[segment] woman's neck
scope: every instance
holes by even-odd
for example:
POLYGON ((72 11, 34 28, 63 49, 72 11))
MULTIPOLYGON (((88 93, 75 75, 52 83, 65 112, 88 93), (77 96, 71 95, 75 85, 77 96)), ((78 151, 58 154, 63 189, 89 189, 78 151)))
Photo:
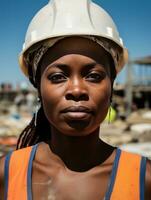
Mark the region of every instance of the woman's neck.
POLYGON ((68 168, 74 171, 86 171, 102 163, 109 157, 112 152, 114 148, 105 143, 101 140, 99 138, 99 129, 92 133, 87 136, 67 136, 63 134, 53 130, 51 133, 51 140, 49 144, 53 153, 57 154, 63 161, 68 168))

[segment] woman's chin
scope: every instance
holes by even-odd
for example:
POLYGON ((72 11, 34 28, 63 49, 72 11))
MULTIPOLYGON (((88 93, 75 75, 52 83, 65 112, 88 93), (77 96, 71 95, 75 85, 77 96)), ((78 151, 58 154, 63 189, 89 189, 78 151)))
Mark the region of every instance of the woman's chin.
POLYGON ((65 129, 60 130, 61 133, 67 136, 85 136, 89 135, 95 131, 97 129, 99 129, 99 125, 98 127, 92 127, 90 126, 90 122, 88 121, 82 121, 82 122, 77 120, 77 121, 76 120, 68 122, 64 128, 65 129))

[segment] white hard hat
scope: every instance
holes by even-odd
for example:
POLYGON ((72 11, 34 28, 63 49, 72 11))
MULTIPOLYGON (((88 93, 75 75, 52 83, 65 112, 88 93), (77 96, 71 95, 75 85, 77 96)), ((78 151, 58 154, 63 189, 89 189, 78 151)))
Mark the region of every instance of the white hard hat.
POLYGON ((96 4, 89 0, 50 0, 48 4, 39 11, 32 20, 29 26, 26 34, 25 41, 22 51, 19 58, 19 62, 22 70, 27 77, 28 75, 28 67, 24 57, 26 52, 34 45, 44 40, 58 37, 62 36, 66 37, 67 36, 93 36, 105 38, 110 41, 115 45, 119 46, 122 50, 122 58, 120 62, 120 66, 118 66, 117 72, 121 70, 124 65, 127 61, 128 57, 127 49, 124 46, 121 38, 120 37, 116 27, 112 19, 106 11, 96 4))

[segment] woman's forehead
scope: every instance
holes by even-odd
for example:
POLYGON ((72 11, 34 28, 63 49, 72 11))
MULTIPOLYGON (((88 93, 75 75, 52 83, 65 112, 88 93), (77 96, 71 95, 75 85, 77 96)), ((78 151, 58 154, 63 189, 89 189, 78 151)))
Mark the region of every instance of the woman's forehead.
POLYGON ((88 57, 92 59, 98 63, 103 64, 107 64, 111 61, 109 61, 110 56, 108 52, 102 47, 98 44, 91 40, 86 38, 76 37, 72 37, 68 38, 65 38, 59 41, 46 52, 41 60, 41 71, 43 72, 46 67, 55 61, 62 57, 66 55, 70 55, 74 54, 81 55, 88 57))
MULTIPOLYGON (((46 72, 50 72, 51 70, 58 69, 63 71, 67 73, 77 73, 77 72, 81 74, 85 73, 93 69, 102 69, 102 68, 106 71, 108 71, 108 66, 106 66, 102 63, 103 64, 98 64, 96 61, 89 57, 77 54, 69 54, 64 56, 63 56, 52 63, 43 69, 46 72)), ((41 71, 41 75, 42 74, 45 72, 41 71)))

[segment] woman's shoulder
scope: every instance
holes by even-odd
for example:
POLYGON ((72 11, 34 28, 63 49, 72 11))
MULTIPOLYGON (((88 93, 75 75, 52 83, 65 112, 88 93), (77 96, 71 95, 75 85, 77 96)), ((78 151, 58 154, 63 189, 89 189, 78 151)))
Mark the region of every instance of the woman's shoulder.
POLYGON ((31 153, 33 148, 31 147, 26 147, 21 149, 20 149, 9 152, 8 154, 0 158, 0 197, 4 197, 4 189, 6 180, 10 169, 17 172, 20 168, 21 171, 26 162, 27 163, 27 165, 30 158, 31 153), (24 161, 27 160, 27 162, 24 161), (10 165, 11 163, 11 167, 10 165))
POLYGON ((0 158, 0 181, 2 178, 4 173, 4 169, 5 161, 6 156, 4 156, 0 158))
POLYGON ((31 154, 32 147, 26 147, 21 149, 15 150, 14 150, 10 152, 4 156, 0 158, 0 190, 2 186, 3 181, 4 183, 4 177, 5 179, 4 175, 7 167, 8 168, 9 168, 10 162, 10 160, 14 162, 13 163, 16 167, 17 165, 17 159, 19 164, 20 163, 23 161, 25 163, 25 155, 27 155, 27 157, 30 157, 30 152, 31 154), (13 156, 13 160, 12 158, 13 156), (23 157, 24 159, 22 159, 23 157))
POLYGON ((4 156, 0 158, 0 197, 3 197, 4 195, 4 173, 5 159, 7 157, 4 156))
MULTIPOLYGON (((151 198, 151 160, 146 157, 143 156, 138 154, 124 151, 122 151, 123 154, 125 158, 124 161, 125 159, 125 165, 123 166, 126 166, 126 164, 130 165, 131 163, 131 161, 134 168, 137 163, 138 167, 138 171, 140 178, 139 177, 140 183, 140 188, 145 186, 144 193, 145 191, 145 200, 150 200, 151 198), (143 183, 144 181, 144 185, 143 183)), ((132 173, 134 174, 134 172, 132 169, 132 173)))
POLYGON ((147 159, 146 166, 146 174, 145 181, 146 179, 145 184, 145 199, 147 200, 151 199, 151 160, 147 159))

